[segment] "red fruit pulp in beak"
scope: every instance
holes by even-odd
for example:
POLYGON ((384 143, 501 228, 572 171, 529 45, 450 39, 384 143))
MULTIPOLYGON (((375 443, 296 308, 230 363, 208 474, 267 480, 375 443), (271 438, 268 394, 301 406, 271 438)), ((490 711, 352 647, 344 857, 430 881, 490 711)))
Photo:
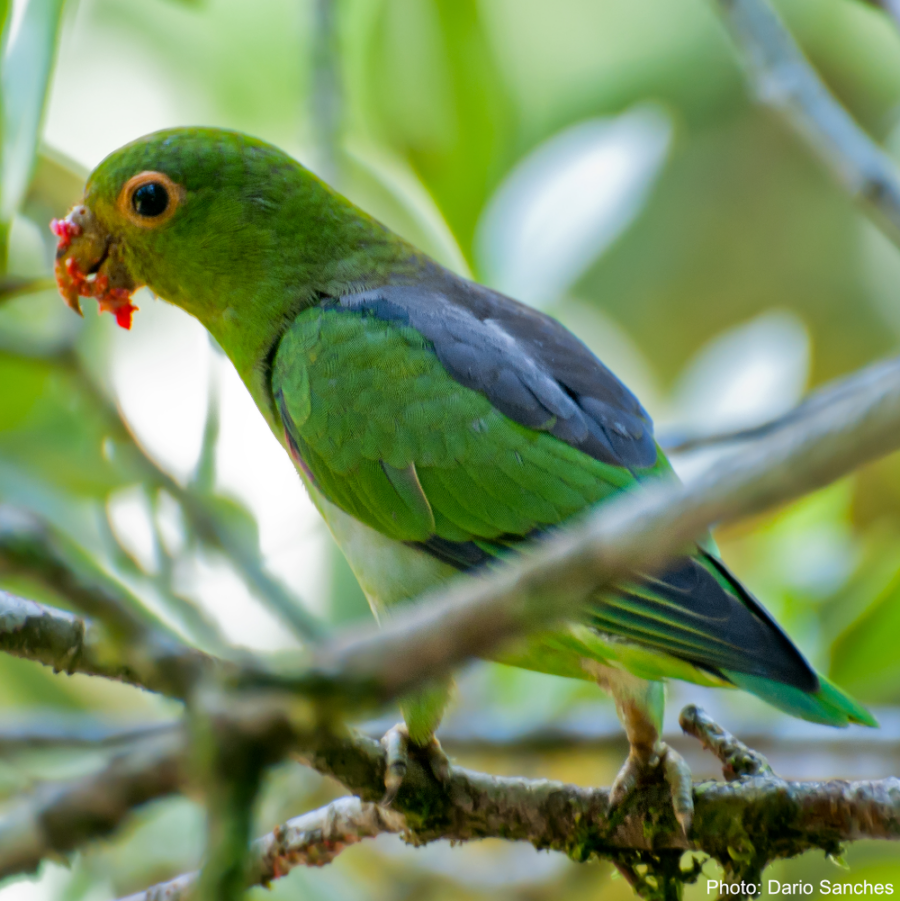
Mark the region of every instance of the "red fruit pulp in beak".
POLYGON ((51 231, 59 238, 56 255, 55 275, 60 292, 68 306, 81 315, 80 297, 94 297, 98 302, 100 310, 113 313, 119 326, 130 330, 133 313, 139 309, 131 303, 131 296, 135 287, 123 269, 112 270, 120 283, 124 281, 127 286, 110 284, 110 275, 101 269, 110 257, 110 241, 100 233, 91 211, 85 206, 74 208, 64 220, 53 219, 50 224, 51 231))

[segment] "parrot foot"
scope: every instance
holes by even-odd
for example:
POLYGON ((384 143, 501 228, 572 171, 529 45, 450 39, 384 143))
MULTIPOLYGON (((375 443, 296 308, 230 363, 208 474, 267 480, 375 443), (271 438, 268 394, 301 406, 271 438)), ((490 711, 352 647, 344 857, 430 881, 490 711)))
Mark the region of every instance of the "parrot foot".
POLYGON ((451 763, 434 734, 425 746, 417 746, 411 741, 406 723, 399 723, 393 727, 382 737, 381 742, 386 751, 385 784, 385 794, 380 802, 382 806, 389 807, 393 802, 406 776, 408 769, 410 744, 426 756, 430 768, 437 781, 444 784, 450 779, 451 763))
POLYGON ((690 832, 694 810, 692 795, 692 774, 680 754, 661 741, 656 741, 649 750, 632 747, 629 755, 613 783, 610 794, 610 808, 613 809, 622 804, 641 782, 651 778, 662 766, 664 777, 670 788, 674 813, 686 837, 690 832))

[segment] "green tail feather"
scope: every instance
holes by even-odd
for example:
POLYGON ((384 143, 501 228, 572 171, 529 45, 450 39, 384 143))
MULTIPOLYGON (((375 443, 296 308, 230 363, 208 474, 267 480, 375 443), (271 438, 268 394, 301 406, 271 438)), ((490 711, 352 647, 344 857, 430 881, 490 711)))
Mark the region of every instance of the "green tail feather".
POLYGON ((818 692, 810 694, 793 687, 761 677, 730 671, 723 674, 738 687, 754 694, 773 706, 794 716, 814 722, 843 728, 852 723, 878 728, 878 722, 866 709, 823 676, 819 675, 820 687, 818 692))

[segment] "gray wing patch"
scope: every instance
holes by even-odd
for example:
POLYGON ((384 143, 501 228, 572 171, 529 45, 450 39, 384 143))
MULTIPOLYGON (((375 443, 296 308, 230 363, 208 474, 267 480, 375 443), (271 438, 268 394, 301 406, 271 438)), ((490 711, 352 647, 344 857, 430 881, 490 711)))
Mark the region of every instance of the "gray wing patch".
POLYGON ((637 469, 653 466, 657 458, 651 420, 633 395, 578 339, 556 321, 509 298, 436 267, 426 283, 419 285, 395 285, 340 297, 339 308, 367 313, 385 321, 398 321, 412 326, 431 343, 439 360, 456 381, 485 395, 498 410, 522 425, 550 433, 602 462, 637 469))

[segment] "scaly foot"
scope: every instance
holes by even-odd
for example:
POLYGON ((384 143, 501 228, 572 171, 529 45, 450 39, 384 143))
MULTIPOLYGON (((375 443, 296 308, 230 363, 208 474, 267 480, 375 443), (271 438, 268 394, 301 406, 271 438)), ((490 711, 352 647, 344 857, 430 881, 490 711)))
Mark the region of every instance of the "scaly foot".
MULTIPOLYGON (((382 806, 391 806, 408 772, 409 751, 411 742, 407 725, 401 722, 393 727, 382 737, 381 742, 386 751, 385 794, 381 802, 382 806)), ((437 780, 444 784, 449 778, 451 765, 437 738, 433 734, 428 744, 424 746, 414 746, 426 755, 431 770, 437 780)))
POLYGON ((611 809, 619 806, 637 786, 640 781, 650 776, 662 765, 665 778, 670 788, 675 816, 687 837, 691 828, 694 809, 692 797, 692 778, 690 770, 681 755, 661 741, 657 741, 648 749, 642 749, 632 746, 628 757, 613 783, 610 795, 610 805, 611 809))

